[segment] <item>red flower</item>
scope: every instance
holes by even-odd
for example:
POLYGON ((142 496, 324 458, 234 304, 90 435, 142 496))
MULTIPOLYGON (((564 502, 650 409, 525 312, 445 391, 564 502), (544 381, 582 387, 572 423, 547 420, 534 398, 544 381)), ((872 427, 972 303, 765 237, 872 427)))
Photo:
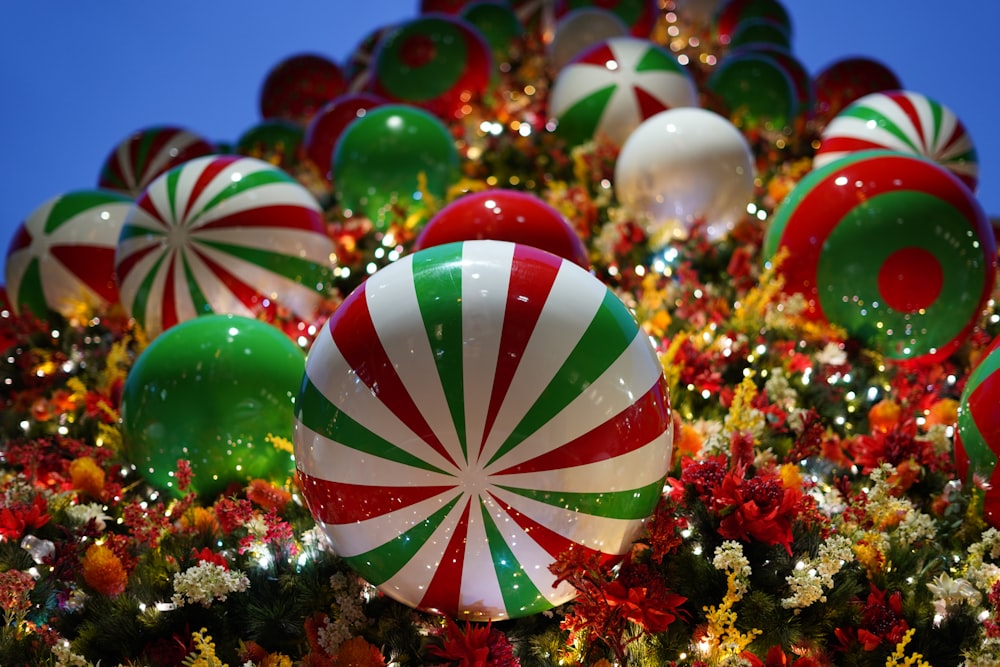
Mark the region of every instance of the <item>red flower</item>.
POLYGON ((650 633, 664 632, 677 617, 677 608, 688 599, 671 592, 660 586, 627 588, 619 581, 613 581, 604 587, 607 604, 613 609, 619 608, 623 617, 638 624, 650 633))
POLYGON ((225 557, 221 554, 213 552, 208 548, 204 547, 200 551, 192 549, 192 558, 197 560, 200 562, 207 562, 215 564, 226 570, 229 569, 228 563, 225 557))
POLYGON ((473 626, 467 620, 464 634, 454 622, 446 618, 446 624, 440 644, 433 644, 428 647, 428 653, 435 657, 441 658, 460 667, 516 667, 520 664, 504 634, 498 630, 492 628, 492 624, 473 626))
POLYGON ((47 513, 47 503, 44 497, 40 495, 35 495, 31 503, 21 503, 2 508, 0 508, 0 537, 12 540, 19 540, 28 530, 40 528, 48 522, 50 517, 47 513))
POLYGON ((846 650, 853 641, 859 641, 866 651, 873 651, 884 642, 892 646, 897 645, 910 627, 903 616, 901 594, 898 590, 890 594, 877 588, 874 584, 870 584, 870 592, 866 601, 862 607, 862 616, 860 624, 856 630, 837 628, 835 632, 841 644, 841 648, 846 650))
POLYGON ((782 544, 790 555, 793 537, 792 525, 799 513, 804 495, 799 489, 785 487, 777 474, 762 472, 748 479, 744 479, 744 469, 737 469, 727 474, 711 500, 711 507, 721 519, 718 532, 726 539, 736 539, 746 541, 753 539, 772 545, 782 544))

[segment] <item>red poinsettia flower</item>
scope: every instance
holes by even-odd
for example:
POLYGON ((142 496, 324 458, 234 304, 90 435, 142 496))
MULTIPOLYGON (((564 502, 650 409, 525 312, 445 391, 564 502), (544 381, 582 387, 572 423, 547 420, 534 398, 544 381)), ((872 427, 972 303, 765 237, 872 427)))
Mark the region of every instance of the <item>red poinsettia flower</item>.
POLYGON ((40 528, 48 522, 50 517, 47 513, 47 503, 44 497, 40 495, 35 495, 31 503, 14 504, 0 509, 0 537, 12 540, 19 540, 28 530, 40 528))
POLYGON ((800 489, 784 486, 779 475, 772 472, 763 471, 745 480, 744 468, 737 468, 727 474, 711 499, 710 507, 721 519, 718 532, 725 538, 746 541, 753 539, 772 545, 781 544, 790 554, 793 537, 792 525, 799 513, 804 495, 800 489))
POLYGON ((783 649, 779 646, 774 646, 769 649, 764 660, 761 659, 749 652, 744 652, 740 657, 748 663, 752 667, 820 667, 820 663, 809 657, 803 657, 796 659, 787 655, 783 649))
POLYGON ((519 663, 505 635, 492 627, 492 623, 474 626, 467 620, 464 633, 452 620, 446 618, 446 625, 444 629, 441 644, 430 645, 427 652, 432 655, 458 665, 458 667, 516 667, 519 663))
POLYGON ((857 628, 836 628, 835 633, 839 641, 841 650, 846 650, 857 640, 866 651, 875 650, 884 642, 890 645, 897 645, 909 629, 909 625, 903 616, 901 592, 895 591, 890 594, 877 588, 874 584, 870 584, 870 591, 866 602, 861 606, 862 612, 861 622, 857 628))
POLYGON ((620 608, 626 618, 636 623, 652 634, 665 631, 677 617, 677 609, 688 599, 662 588, 633 587, 627 588, 618 581, 613 581, 604 587, 607 604, 612 608, 620 608))
POLYGON ((192 549, 192 559, 202 562, 206 562, 215 564, 226 570, 229 570, 228 562, 222 554, 216 553, 205 547, 200 550, 200 551, 192 549))

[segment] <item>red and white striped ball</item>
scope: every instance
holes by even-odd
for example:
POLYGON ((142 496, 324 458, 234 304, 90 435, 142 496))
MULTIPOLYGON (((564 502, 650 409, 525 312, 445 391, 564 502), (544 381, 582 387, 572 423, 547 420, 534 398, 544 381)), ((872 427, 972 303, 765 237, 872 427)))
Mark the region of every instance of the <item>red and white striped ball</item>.
POLYGON ((326 235, 322 212, 313 195, 288 174, 266 162, 254 158, 234 156, 208 156, 190 161, 160 176, 142 193, 127 216, 117 245, 116 268, 122 302, 128 312, 152 337, 180 322, 205 314, 218 313, 253 316, 285 307, 302 320, 314 318, 332 278, 333 243, 326 235))
POLYGON ((6 254, 5 279, 11 304, 15 311, 30 310, 36 317, 45 318, 51 310, 69 318, 80 311, 81 306, 90 311, 100 312, 119 302, 114 270, 115 250, 119 234, 132 202, 129 198, 114 192, 102 190, 80 190, 53 197, 34 210, 18 227, 6 254))
POLYGON ((819 168, 856 151, 876 149, 890 150, 927 158, 952 172, 974 192, 978 183, 978 159, 971 137, 963 124, 949 108, 922 94, 906 91, 890 91, 869 94, 850 104, 831 120, 822 133, 820 146, 813 160, 814 168, 819 168))
POLYGON ((135 198, 159 175, 191 159, 215 153, 217 148, 206 139, 186 129, 172 126, 155 126, 136 131, 120 142, 109 154, 102 166, 98 181, 98 188, 119 192, 135 198))
POLYGON ((415 608, 472 620, 506 619, 539 613, 573 599, 576 590, 563 583, 556 587, 549 567, 566 549, 580 549, 612 563, 626 554, 659 500, 670 461, 672 427, 663 369, 648 339, 624 304, 598 279, 574 263, 538 249, 502 241, 478 240, 434 246, 404 257, 373 274, 343 302, 313 343, 296 407, 295 456, 305 501, 334 550, 356 571, 385 594, 415 608))

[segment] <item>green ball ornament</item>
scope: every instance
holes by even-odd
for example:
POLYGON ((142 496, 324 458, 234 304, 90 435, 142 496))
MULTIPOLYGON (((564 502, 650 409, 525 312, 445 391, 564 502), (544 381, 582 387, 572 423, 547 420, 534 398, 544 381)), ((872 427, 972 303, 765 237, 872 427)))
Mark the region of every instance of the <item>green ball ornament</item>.
POLYGON ((294 473, 293 455, 269 442, 269 435, 292 440, 294 421, 294 402, 304 374, 305 353, 280 330, 267 323, 238 315, 210 315, 195 318, 174 326, 156 338, 138 357, 124 384, 121 409, 123 439, 128 458, 140 474, 161 491, 180 496, 174 474, 179 458, 188 460, 195 475, 190 489, 206 499, 222 493, 231 485, 245 484, 256 477, 281 482, 294 473))
POLYGON ((394 222, 403 222, 411 215, 429 211, 443 202, 448 188, 459 174, 459 156, 451 135, 443 123, 430 113, 412 106, 392 104, 376 108, 351 123, 343 132, 334 147, 331 172, 337 198, 342 209, 369 218, 379 231, 384 231, 394 222))

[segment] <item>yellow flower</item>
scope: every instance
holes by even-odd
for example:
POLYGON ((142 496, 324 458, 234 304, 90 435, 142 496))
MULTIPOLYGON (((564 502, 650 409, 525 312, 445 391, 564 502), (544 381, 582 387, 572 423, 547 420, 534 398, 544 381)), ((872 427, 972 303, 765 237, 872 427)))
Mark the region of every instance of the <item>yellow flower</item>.
POLYGON ((68 470, 73 487, 91 497, 97 499, 102 497, 106 479, 104 470, 90 457, 80 457, 71 462, 68 470))

